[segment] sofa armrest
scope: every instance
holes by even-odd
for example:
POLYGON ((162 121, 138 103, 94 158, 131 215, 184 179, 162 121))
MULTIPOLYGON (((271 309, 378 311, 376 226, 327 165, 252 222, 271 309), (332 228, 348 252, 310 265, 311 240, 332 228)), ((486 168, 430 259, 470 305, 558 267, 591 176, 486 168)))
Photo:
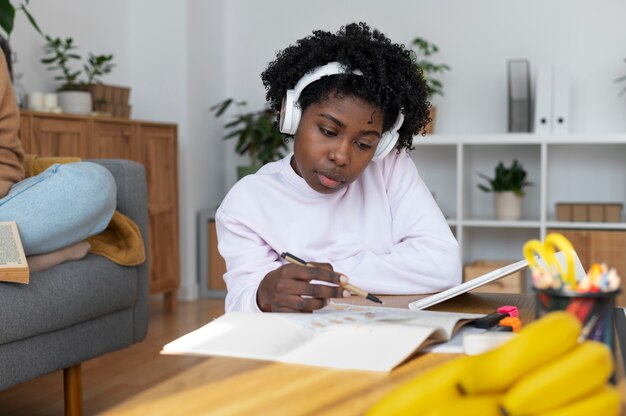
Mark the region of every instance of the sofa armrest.
POLYGON ((132 219, 139 227, 146 249, 146 262, 136 267, 137 273, 137 299, 134 310, 134 342, 138 342, 144 339, 147 332, 149 304, 148 268, 149 264, 148 215, 148 198, 145 171, 144 166, 134 161, 118 159, 93 159, 88 161, 105 166, 112 174, 117 186, 117 210, 132 219))

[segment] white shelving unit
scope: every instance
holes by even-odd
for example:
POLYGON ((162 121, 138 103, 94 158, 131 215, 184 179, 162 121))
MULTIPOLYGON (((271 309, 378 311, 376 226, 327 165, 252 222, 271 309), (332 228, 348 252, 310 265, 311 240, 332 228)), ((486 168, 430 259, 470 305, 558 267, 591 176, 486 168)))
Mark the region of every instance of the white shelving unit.
POLYGON ((421 176, 433 193, 460 244, 464 264, 480 259, 501 260, 521 259, 523 242, 531 238, 543 238, 550 228, 609 230, 626 230, 624 215, 618 223, 556 222, 555 206, 556 202, 614 202, 623 203, 626 199, 626 134, 575 134, 562 136, 526 134, 490 134, 486 135, 441 135, 419 136, 413 141, 416 148, 411 154, 421 176), (484 181, 477 176, 478 171, 491 177, 498 162, 508 164, 516 158, 528 172, 528 178, 534 185, 526 189, 523 205, 523 217, 518 221, 500 221, 495 219, 492 194, 481 191, 476 185, 484 181))

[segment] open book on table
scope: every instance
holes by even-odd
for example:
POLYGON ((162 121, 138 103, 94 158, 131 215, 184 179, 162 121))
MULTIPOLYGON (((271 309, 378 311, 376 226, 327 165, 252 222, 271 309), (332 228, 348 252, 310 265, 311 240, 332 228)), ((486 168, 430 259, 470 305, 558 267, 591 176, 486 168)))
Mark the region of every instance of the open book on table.
POLYGON ((14 221, 0 222, 0 281, 19 283, 29 283, 29 269, 15 220, 14 221))
POLYGON ((164 346, 162 354, 182 354, 237 357, 333 368, 387 372, 399 365, 430 344, 449 340, 462 325, 482 316, 478 314, 422 311, 382 307, 374 307, 333 303, 312 314, 282 313, 252 313, 234 312, 223 315, 206 325, 164 346))

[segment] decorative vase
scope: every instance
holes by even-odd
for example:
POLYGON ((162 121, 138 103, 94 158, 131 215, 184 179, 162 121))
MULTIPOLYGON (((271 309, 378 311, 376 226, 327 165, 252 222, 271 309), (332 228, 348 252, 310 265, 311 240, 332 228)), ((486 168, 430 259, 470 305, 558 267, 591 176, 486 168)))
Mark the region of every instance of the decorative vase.
POLYGON ((494 196, 496 219, 500 220, 520 220, 522 209, 522 197, 511 191, 506 191, 504 192, 495 192, 494 196))
POLYGON ((76 91, 72 90, 64 91, 58 91, 58 103, 64 113, 79 114, 88 114, 92 112, 92 104, 91 93, 88 91, 76 91))

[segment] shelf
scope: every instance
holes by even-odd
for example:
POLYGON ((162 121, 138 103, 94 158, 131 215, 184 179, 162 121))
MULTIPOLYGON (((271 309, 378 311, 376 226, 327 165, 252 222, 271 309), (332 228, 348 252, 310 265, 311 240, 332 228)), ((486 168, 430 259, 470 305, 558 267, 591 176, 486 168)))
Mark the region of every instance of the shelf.
POLYGON ((621 222, 619 223, 593 222, 568 222, 550 221, 546 223, 546 227, 549 228, 574 229, 587 229, 610 230, 626 230, 626 223, 621 222))
MULTIPOLYGON (((626 133, 605 134, 581 133, 562 135, 543 135, 524 133, 498 134, 439 134, 415 137, 413 143, 416 148, 411 154, 422 179, 435 197, 459 243, 464 264, 480 259, 489 260, 520 258, 523 245, 528 239, 543 238, 550 229, 614 231, 619 232, 626 230, 626 223, 556 222, 555 205, 561 202, 623 202, 626 197, 626 133), (478 173, 492 177, 495 166, 500 162, 509 163, 516 158, 528 172, 528 180, 534 184, 525 189, 521 219, 516 221, 496 221, 493 196, 480 191, 477 185, 483 182, 478 173)), ((616 247, 620 254, 626 257, 626 248, 616 247)))
POLYGON ((485 220, 464 220, 462 224, 466 227, 470 227, 499 228, 538 228, 541 226, 540 221, 536 220, 519 220, 513 221, 503 220, 487 219, 485 220))
POLYGON ((584 133, 580 133, 564 135, 539 135, 531 133, 503 133, 499 134, 447 134, 420 136, 415 136, 413 142, 413 146, 452 145, 461 144, 488 145, 543 144, 604 144, 611 143, 615 144, 626 143, 626 133, 608 133, 604 134, 584 133))

